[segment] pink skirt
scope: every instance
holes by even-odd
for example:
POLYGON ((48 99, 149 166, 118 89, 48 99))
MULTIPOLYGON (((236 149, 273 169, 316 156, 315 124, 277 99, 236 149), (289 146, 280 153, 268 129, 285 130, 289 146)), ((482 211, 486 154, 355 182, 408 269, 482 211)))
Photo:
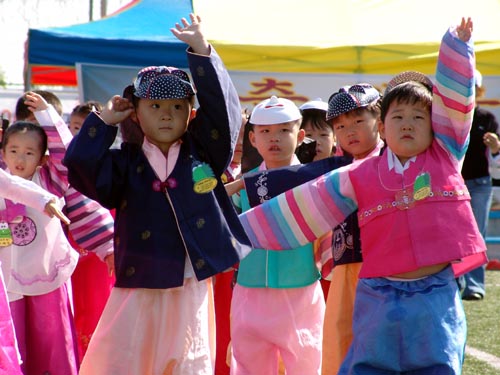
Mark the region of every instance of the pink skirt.
POLYGON ((20 358, 15 337, 12 319, 3 279, 3 273, 0 271, 0 349, 0 375, 22 375, 21 369, 19 364, 20 362, 20 358))
POLYGON ((212 284, 210 279, 200 282, 193 278, 186 279, 183 287, 168 289, 145 289, 113 288, 103 313, 91 340, 81 366, 80 375, 107 375, 111 374, 130 375, 184 374, 189 375, 212 375, 214 371, 215 351, 215 323, 212 284))
POLYGON ((77 375, 79 362, 77 352, 76 338, 72 313, 69 298, 67 284, 63 285, 50 293, 37 296, 27 296, 10 303, 11 311, 20 352, 23 363, 23 371, 25 375, 35 375, 47 373, 54 374, 77 375))

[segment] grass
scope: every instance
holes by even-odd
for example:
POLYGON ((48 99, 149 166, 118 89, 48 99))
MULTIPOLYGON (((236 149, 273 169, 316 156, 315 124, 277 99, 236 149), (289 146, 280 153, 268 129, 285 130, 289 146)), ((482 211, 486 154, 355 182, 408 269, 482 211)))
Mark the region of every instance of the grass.
MULTIPOLYGON (((467 345, 474 348, 498 357, 500 357, 500 271, 486 271, 486 296, 484 300, 480 301, 464 301, 464 306, 467 318, 468 330, 467 345)), ((463 375, 499 375, 500 369, 489 366, 486 362, 479 360, 466 352, 463 370, 463 375)))

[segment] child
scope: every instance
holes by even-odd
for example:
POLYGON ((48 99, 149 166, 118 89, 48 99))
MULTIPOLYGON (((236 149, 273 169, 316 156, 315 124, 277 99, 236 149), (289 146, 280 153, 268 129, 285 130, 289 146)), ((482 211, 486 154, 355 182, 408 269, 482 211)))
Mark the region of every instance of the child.
MULTIPOLYGON (((489 156, 500 151, 498 142, 499 126, 494 114, 478 105, 478 100, 483 96, 485 89, 482 84, 482 75, 477 69, 475 71, 476 106, 473 117, 469 144, 465 155, 461 173, 471 196, 471 206, 481 234, 485 239, 488 229, 489 214, 492 201, 492 181, 489 170, 490 165, 495 166, 495 161, 489 156)), ((472 301, 482 300, 485 296, 485 267, 481 266, 461 276, 459 285, 463 286, 462 299, 472 301)))
POLYGON ((93 113, 88 116, 79 133, 72 141, 65 157, 70 183, 86 195, 100 202, 103 206, 116 209, 115 232, 115 258, 116 282, 82 363, 80 374, 167 374, 174 373, 207 375, 213 373, 214 344, 212 276, 229 268, 249 252, 249 243, 220 178, 230 161, 241 123, 241 113, 238 95, 220 59, 202 34, 200 17, 190 14, 191 24, 185 19, 170 30, 176 37, 190 46, 187 55, 200 105, 193 119, 194 89, 187 74, 181 70, 169 67, 150 67, 140 70, 134 84, 124 89, 126 98, 114 96, 99 115, 93 113), (142 130, 144 137, 142 145, 124 143, 121 149, 109 149, 117 132, 116 125, 130 116, 142 130))
MULTIPOLYGON (((216 349, 215 374, 220 375, 229 375, 230 357, 228 350, 230 339, 230 311, 234 276, 234 269, 225 271, 214 276, 213 284, 216 327, 216 349)), ((221 177, 227 192, 231 196, 242 188, 233 188, 229 187, 233 184, 241 177, 241 165, 243 150, 243 138, 246 124, 249 116, 246 108, 241 111, 241 125, 239 133, 234 149, 233 157, 230 164, 221 177)))
MULTIPOLYGON (((314 260, 312 245, 308 244, 285 253, 271 252, 261 248, 256 248, 239 264, 237 280, 233 293, 231 308, 231 329, 232 351, 231 374, 278 374, 278 359, 280 355, 288 373, 307 374, 319 374, 321 363, 321 352, 322 328, 325 304, 319 280, 320 276, 314 260)), ((264 160, 258 170, 268 170, 299 163, 294 151, 304 138, 304 131, 300 129, 301 115, 296 105, 289 100, 274 96, 256 105, 249 119, 252 129, 249 133, 249 140, 264 160)), ((242 211, 248 210, 249 206, 243 189, 240 193, 242 211)))
POLYGON ((466 150, 474 105, 474 55, 471 44, 472 21, 463 19, 460 25, 445 34, 440 51, 436 77, 437 83, 432 92, 425 85, 426 77, 416 73, 397 76, 388 86, 382 102, 380 132, 388 147, 383 155, 341 168, 279 196, 241 215, 241 219, 254 246, 273 248, 291 248, 309 242, 329 230, 357 208, 363 249, 363 263, 359 275, 353 321, 353 342, 338 373, 434 373, 461 374, 466 334, 465 316, 451 263, 457 275, 485 263, 486 247, 473 218, 469 195, 460 174, 460 164, 466 150))
MULTIPOLYGON (((28 207, 16 205, 7 200, 4 205, 6 212, 5 220, 9 225, 12 235, 11 244, 0 252, 2 268, 7 290, 20 353, 23 361, 23 370, 26 375, 48 372, 77 375, 78 362, 71 309, 67 283, 77 263, 78 253, 72 249, 58 220, 53 220, 28 207)), ((51 157, 56 158, 62 149, 56 137, 52 137, 49 146, 52 156, 46 157, 48 138, 44 130, 34 123, 21 121, 10 125, 3 136, 2 156, 11 174, 36 182, 45 189, 57 194, 64 189, 65 177, 57 173, 52 163, 51 157)))
MULTIPOLYGON (((355 294, 362 257, 357 216, 357 210, 348 216, 344 221, 333 229, 332 254, 334 267, 331 276, 331 281, 334 287, 329 290, 325 315, 323 338, 322 369, 322 375, 337 374, 339 369, 352 341, 352 320, 355 294)), ((344 87, 330 97, 328 105, 327 121, 333 126, 338 145, 343 152, 353 156, 355 162, 374 156, 379 155, 383 145, 378 132, 378 123, 380 112, 379 102, 380 96, 377 90, 368 84, 358 84, 348 87, 344 87)))
MULTIPOLYGON (((70 186, 61 191, 65 201, 65 211, 71 222, 68 228, 69 233, 80 249, 93 252, 98 255, 101 260, 113 254, 113 219, 110 213, 96 202, 89 199, 70 186)), ((16 105, 16 117, 18 121, 31 121, 41 125, 49 135, 49 140, 56 136, 60 141, 61 149, 50 156, 51 164, 57 173, 65 176, 68 172, 62 164, 63 152, 73 137, 62 117, 62 103, 53 92, 41 90, 36 90, 24 94, 18 101, 16 105)))
MULTIPOLYGON (((45 213, 51 217, 55 216, 68 224, 68 220, 59 208, 56 202, 57 198, 34 183, 30 181, 11 175, 0 169, 1 199, 7 199, 29 206, 45 213)), ((19 362, 19 357, 12 319, 3 277, 2 273, 0 273, 0 333, 0 369, 2 374, 17 375, 22 374, 19 362)), ((8 224, 3 220, 7 213, 5 209, 0 212, 1 219, 0 222, 0 247, 5 246, 12 238, 8 224)))
MULTIPOLYGON (((306 137, 315 141, 315 153, 313 161, 321 160, 332 156, 335 152, 335 137, 332 126, 326 120, 326 115, 328 108, 328 104, 320 99, 322 98, 318 98, 307 102, 300 106, 302 117, 301 129, 304 129, 306 137)), ((315 253, 326 254, 330 252, 332 240, 331 231, 314 242, 315 253)), ((330 279, 321 277, 320 281, 325 299, 327 298, 330 284, 330 279)))
POLYGON ((89 101, 78 105, 74 107, 70 115, 69 120, 69 124, 68 126, 71 133, 74 137, 78 133, 84 121, 88 114, 94 111, 100 112, 102 110, 102 106, 99 102, 95 101, 89 101))
MULTIPOLYGON (((107 210, 69 186, 62 193, 65 199, 66 205, 65 209, 74 222, 65 228, 67 236, 73 248, 79 252, 80 256, 77 266, 71 278, 74 318, 80 360, 84 356, 88 344, 103 310, 114 282, 114 278, 112 274, 113 260, 112 235, 113 219, 107 210)), ((16 106, 18 117, 25 117, 29 113, 28 117, 34 120, 50 133, 58 134, 63 141, 64 150, 73 136, 61 116, 60 109, 62 108, 59 98, 53 93, 46 91, 26 92, 16 106)), ((75 107, 72 114, 73 120, 95 107, 99 108, 97 102, 88 102, 92 104, 75 107)), ((51 154, 53 164, 62 174, 66 175, 66 169, 62 164, 61 158, 51 154)))
POLYGON ((299 107, 303 117, 301 127, 305 132, 305 136, 312 139, 316 142, 316 153, 313 160, 320 160, 332 156, 335 151, 335 137, 332 126, 326 121, 326 114, 328 107, 328 103, 324 102, 319 98, 305 103, 299 107))

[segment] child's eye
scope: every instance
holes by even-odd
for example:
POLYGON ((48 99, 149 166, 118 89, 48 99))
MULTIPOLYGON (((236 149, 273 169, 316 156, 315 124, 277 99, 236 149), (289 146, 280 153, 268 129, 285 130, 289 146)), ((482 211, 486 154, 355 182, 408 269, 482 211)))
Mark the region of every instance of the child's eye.
POLYGON ((151 107, 157 109, 159 108, 159 105, 155 103, 156 104, 152 104, 151 107))
POLYGON ((177 104, 173 107, 177 110, 181 110, 182 109, 182 105, 178 104, 177 104))

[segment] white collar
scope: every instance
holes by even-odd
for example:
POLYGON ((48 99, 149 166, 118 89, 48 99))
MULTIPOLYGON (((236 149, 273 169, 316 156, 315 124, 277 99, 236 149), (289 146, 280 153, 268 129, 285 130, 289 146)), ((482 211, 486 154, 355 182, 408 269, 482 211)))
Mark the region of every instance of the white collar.
POLYGON ((394 154, 390 148, 387 148, 386 153, 387 151, 388 165, 389 171, 393 169, 394 169, 396 173, 401 174, 403 174, 404 171, 410 167, 410 163, 415 161, 416 160, 416 156, 413 157, 407 160, 403 166, 400 161, 396 155, 394 154))

